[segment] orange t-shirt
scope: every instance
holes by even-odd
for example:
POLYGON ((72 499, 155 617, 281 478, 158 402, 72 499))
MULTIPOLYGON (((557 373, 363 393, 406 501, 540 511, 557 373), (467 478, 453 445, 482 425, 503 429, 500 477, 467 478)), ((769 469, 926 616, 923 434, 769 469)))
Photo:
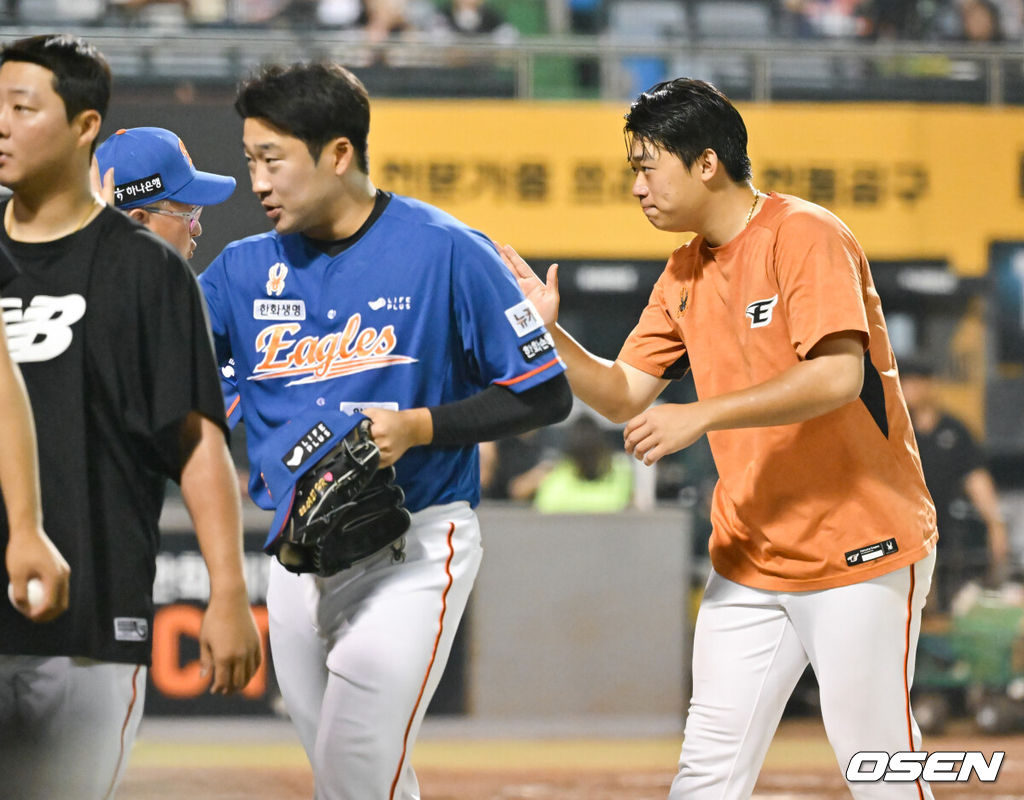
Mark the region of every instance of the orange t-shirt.
POLYGON ((817 590, 855 583, 904 567, 928 555, 937 539, 934 505, 924 483, 920 460, 879 301, 865 255, 848 228, 827 210, 798 198, 772 193, 751 223, 729 243, 713 249, 699 236, 673 253, 652 292, 649 303, 617 358, 657 377, 680 378, 691 368, 699 398, 708 398, 762 383, 803 360, 815 344, 829 334, 847 331, 862 332, 866 341, 865 378, 860 397, 836 410, 800 423, 709 432, 708 437, 719 474, 712 505, 711 560, 716 571, 730 580, 753 587, 779 591, 817 590))

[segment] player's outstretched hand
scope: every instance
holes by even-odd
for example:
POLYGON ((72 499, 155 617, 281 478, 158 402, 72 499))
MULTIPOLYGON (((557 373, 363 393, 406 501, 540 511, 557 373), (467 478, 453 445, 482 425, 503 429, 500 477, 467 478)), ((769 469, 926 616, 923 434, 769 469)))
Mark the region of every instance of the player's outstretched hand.
POLYGON ((13 604, 18 611, 34 622, 48 622, 58 617, 68 608, 70 567, 56 547, 41 529, 22 533, 12 533, 6 552, 6 565, 10 583, 10 593, 13 604), (43 590, 42 601, 29 605, 28 582, 33 579, 41 581, 43 590))
POLYGON ((433 437, 433 427, 432 418, 428 409, 419 408, 396 411, 370 407, 361 412, 371 420, 370 434, 380 451, 379 468, 383 469, 394 464, 410 447, 429 444, 433 437))
POLYGON ((708 431, 700 403, 683 404, 664 404, 651 407, 629 421, 623 431, 625 451, 649 466, 663 457, 688 447, 708 431))
POLYGON ((212 674, 211 694, 228 694, 242 690, 257 671, 262 660, 260 637, 244 589, 232 597, 212 595, 202 622, 200 633, 200 652, 201 674, 205 676, 212 674))
POLYGON ((499 252, 505 264, 516 278, 520 288, 526 298, 531 301, 538 311, 545 326, 550 327, 557 321, 560 298, 558 284, 558 264, 552 264, 547 271, 546 282, 541 280, 530 266, 515 250, 511 245, 499 245, 499 252))

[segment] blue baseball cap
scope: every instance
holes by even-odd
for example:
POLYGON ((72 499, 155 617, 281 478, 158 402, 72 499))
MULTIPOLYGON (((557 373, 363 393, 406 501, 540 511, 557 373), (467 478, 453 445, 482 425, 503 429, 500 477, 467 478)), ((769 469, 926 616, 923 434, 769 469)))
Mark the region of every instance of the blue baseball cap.
POLYGON ((95 152, 102 177, 110 167, 114 168, 115 202, 118 207, 127 210, 167 199, 192 205, 205 206, 223 202, 232 194, 236 185, 235 178, 197 170, 181 139, 171 131, 155 127, 137 127, 128 129, 120 129, 101 144, 95 152))
POLYGON ((343 440, 361 421, 368 419, 364 414, 320 409, 303 410, 294 418, 271 434, 261 445, 255 461, 258 465, 258 474, 250 478, 250 494, 260 507, 276 509, 263 549, 270 548, 281 535, 291 515, 298 481, 343 440), (264 491, 253 491, 262 482, 264 491))

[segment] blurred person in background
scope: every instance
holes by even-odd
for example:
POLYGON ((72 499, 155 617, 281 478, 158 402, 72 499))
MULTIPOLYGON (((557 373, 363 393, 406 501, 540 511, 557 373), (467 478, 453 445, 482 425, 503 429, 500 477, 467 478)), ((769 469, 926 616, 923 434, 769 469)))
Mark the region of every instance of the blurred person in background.
POLYGON ((782 0, 782 28, 800 38, 854 39, 867 35, 869 28, 864 13, 865 0, 782 0))
POLYGON ((924 6, 916 0, 867 0, 861 4, 859 12, 863 17, 866 29, 862 37, 871 40, 883 40, 914 41, 932 38, 932 19, 937 10, 933 7, 924 6))
MULTIPOLYGON (((285 21, 294 27, 309 27, 358 32, 365 41, 372 44, 432 31, 441 14, 430 0, 292 0, 275 16, 274 21, 285 21)), ((378 57, 387 60, 386 54, 380 53, 378 57)))
POLYGON ((980 580, 996 586, 1006 578, 1009 565, 1009 549, 1006 523, 999 505, 996 488, 981 451, 965 424, 942 408, 933 366, 922 360, 906 359, 899 366, 901 382, 915 432, 926 482, 935 503, 938 529, 943 540, 936 563, 929 611, 949 613, 954 595, 970 580, 980 580))
POLYGON ((621 511, 628 507, 632 499, 633 475, 629 457, 612 450, 605 432, 591 415, 583 414, 568 426, 563 446, 564 455, 540 482, 534 498, 534 508, 545 513, 596 513, 621 511))
POLYGON ((960 21, 960 37, 963 41, 973 43, 996 43, 1004 40, 1000 7, 990 0, 960 0, 958 8, 960 21))
POLYGON ((557 451, 549 442, 549 429, 537 429, 515 436, 480 444, 481 482, 482 496, 488 499, 527 502, 532 500, 541 481, 551 470, 557 459, 557 451))
POLYGON ((293 27, 304 28, 324 27, 334 30, 355 29, 366 23, 364 0, 287 0, 274 17, 274 22, 284 22, 293 27))
POLYGON ((1009 41, 1019 41, 1024 33, 1024 0, 992 0, 999 12, 999 24, 1004 40, 1009 41))
POLYGON ((518 36, 518 30, 506 20, 503 14, 485 0, 446 0, 440 8, 440 13, 435 17, 434 34, 449 34, 453 36, 486 36, 500 42, 513 42, 518 36))
POLYGON ((107 14, 113 14, 115 19, 121 24, 134 25, 182 25, 189 19, 190 9, 190 0, 107 0, 106 7, 107 14))

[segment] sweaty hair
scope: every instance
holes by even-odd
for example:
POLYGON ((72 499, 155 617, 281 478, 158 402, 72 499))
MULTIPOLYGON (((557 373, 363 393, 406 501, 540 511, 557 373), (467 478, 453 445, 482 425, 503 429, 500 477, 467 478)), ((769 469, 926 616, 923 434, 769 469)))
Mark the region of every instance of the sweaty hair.
POLYGON ((361 81, 351 72, 338 64, 327 62, 267 66, 240 85, 234 107, 242 118, 259 118, 267 120, 272 126, 304 142, 314 161, 318 161, 324 146, 334 139, 344 137, 349 139, 355 151, 357 165, 364 172, 368 172, 367 142, 370 116, 369 96, 361 81))
POLYGON ((741 116, 728 99, 714 86, 703 81, 684 77, 658 83, 644 92, 634 101, 625 117, 624 131, 628 150, 636 143, 675 154, 688 169, 707 148, 713 150, 733 181, 738 183, 750 180, 752 176, 750 160, 747 154, 747 131, 741 116))
POLYGON ((64 103, 68 122, 83 110, 96 110, 102 118, 106 115, 110 97, 112 80, 110 68, 105 58, 97 49, 80 38, 66 34, 49 34, 20 39, 4 46, 0 52, 0 64, 11 62, 29 62, 53 72, 53 89, 64 103))

